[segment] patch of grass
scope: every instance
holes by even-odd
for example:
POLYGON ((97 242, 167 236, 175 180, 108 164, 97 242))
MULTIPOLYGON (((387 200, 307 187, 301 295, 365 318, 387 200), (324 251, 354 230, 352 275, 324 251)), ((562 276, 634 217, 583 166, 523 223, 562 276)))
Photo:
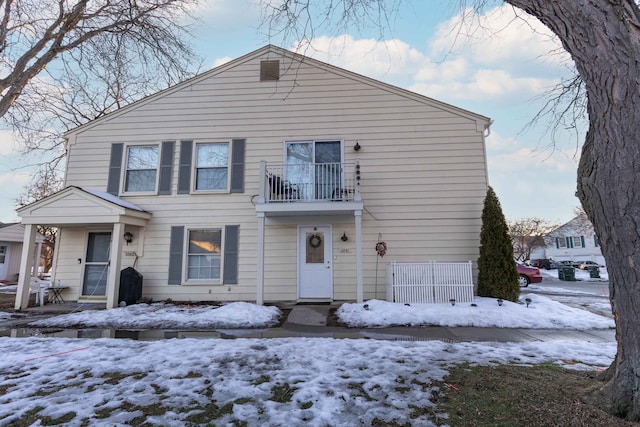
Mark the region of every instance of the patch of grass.
POLYGON ((261 375, 259 378, 252 382, 252 385, 257 386, 264 383, 270 382, 270 377, 266 375, 261 375))
POLYGON ((365 398, 366 401, 374 401, 375 399, 370 396, 364 389, 363 385, 359 383, 350 383, 347 386, 349 390, 354 390, 358 392, 356 395, 365 398))
POLYGON ((313 402, 312 401, 308 401, 300 404, 300 408, 304 410, 311 408, 313 406, 313 402))
POLYGON ((242 405, 253 402, 255 402, 255 400, 251 398, 236 398, 233 403, 235 404, 242 405))
POLYGON ((116 385, 122 380, 128 377, 132 377, 137 380, 144 378, 148 374, 140 372, 129 373, 113 372, 107 372, 100 376, 100 378, 106 379, 105 384, 116 385))
POLYGON ((186 419, 187 422, 194 423, 197 425, 210 425, 209 421, 217 419, 224 415, 233 414, 233 403, 228 403, 220 407, 213 402, 211 402, 202 407, 196 409, 200 411, 195 414, 189 415, 186 419))
POLYGON ((14 421, 9 426, 15 427, 30 426, 39 422, 38 425, 47 426, 66 425, 78 415, 74 412, 67 413, 57 418, 53 418, 48 416, 40 416, 38 415, 45 407, 38 406, 26 412, 21 418, 14 421))
POLYGON ((450 416, 448 420, 435 419, 432 414, 431 420, 438 425, 444 422, 449 425, 482 426, 513 426, 517 425, 536 426, 630 426, 637 425, 612 416, 594 406, 582 402, 581 397, 604 385, 596 378, 597 372, 573 371, 551 364, 541 364, 532 366, 515 366, 511 365, 479 366, 461 365, 451 368, 444 381, 434 385, 439 385, 441 392, 435 393, 432 401, 437 404, 437 413, 445 412, 450 416))
POLYGON ((287 383, 280 385, 276 385, 272 387, 271 392, 271 397, 268 399, 279 403, 283 403, 290 402, 292 399, 293 395, 297 389, 296 387, 292 387, 287 383))
POLYGON ((129 402, 123 402, 122 404, 116 407, 103 408, 95 411, 95 418, 100 419, 105 419, 109 417, 114 413, 131 412, 141 411, 143 414, 128 422, 133 425, 143 425, 148 416, 160 416, 167 412, 169 409, 158 403, 142 406, 136 405, 129 402))
POLYGON ((372 421, 371 425, 373 426, 371 427, 412 427, 412 423, 408 422, 401 424, 395 421, 386 421, 376 417, 372 421))

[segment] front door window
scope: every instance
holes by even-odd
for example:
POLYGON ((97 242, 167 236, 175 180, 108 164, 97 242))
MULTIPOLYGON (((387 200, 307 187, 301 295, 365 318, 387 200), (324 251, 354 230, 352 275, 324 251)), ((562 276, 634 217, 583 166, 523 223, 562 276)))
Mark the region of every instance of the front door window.
POLYGON ((101 233, 89 233, 88 238, 87 250, 85 260, 85 264, 82 296, 106 296, 106 287, 108 275, 111 237, 111 232, 103 232, 101 233))

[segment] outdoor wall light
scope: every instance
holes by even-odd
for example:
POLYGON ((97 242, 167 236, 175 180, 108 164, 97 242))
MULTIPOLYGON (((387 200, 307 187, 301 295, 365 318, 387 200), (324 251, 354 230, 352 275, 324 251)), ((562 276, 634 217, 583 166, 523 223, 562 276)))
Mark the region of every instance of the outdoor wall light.
POLYGON ((123 236, 124 239, 127 245, 132 242, 133 237, 132 233, 128 232, 125 232, 123 236))
POLYGON ((346 232, 344 232, 342 237, 341 238, 342 241, 344 242, 348 241, 348 235, 347 237, 346 232))
POLYGON ((359 151, 361 148, 360 144, 357 141, 355 145, 354 144, 354 149, 355 151, 359 151))

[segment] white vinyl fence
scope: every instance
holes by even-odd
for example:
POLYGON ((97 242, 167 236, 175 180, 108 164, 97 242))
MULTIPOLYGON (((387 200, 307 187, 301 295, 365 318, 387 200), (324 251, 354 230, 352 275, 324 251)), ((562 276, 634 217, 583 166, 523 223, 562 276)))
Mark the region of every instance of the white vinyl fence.
POLYGON ((474 288, 472 276, 472 262, 438 262, 432 261, 424 263, 404 263, 392 262, 387 264, 387 301, 401 303, 449 303, 453 298, 457 302, 474 302, 474 288))

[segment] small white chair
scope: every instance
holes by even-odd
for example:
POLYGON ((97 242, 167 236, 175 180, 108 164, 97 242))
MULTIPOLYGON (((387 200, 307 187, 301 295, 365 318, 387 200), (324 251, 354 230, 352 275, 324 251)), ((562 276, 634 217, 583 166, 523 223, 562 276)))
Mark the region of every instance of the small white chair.
POLYGON ((46 288, 51 287, 51 282, 49 281, 40 280, 36 278, 32 278, 30 281, 29 290, 30 295, 34 293, 36 294, 36 302, 39 302, 39 306, 44 306, 45 296, 48 292, 46 288))

